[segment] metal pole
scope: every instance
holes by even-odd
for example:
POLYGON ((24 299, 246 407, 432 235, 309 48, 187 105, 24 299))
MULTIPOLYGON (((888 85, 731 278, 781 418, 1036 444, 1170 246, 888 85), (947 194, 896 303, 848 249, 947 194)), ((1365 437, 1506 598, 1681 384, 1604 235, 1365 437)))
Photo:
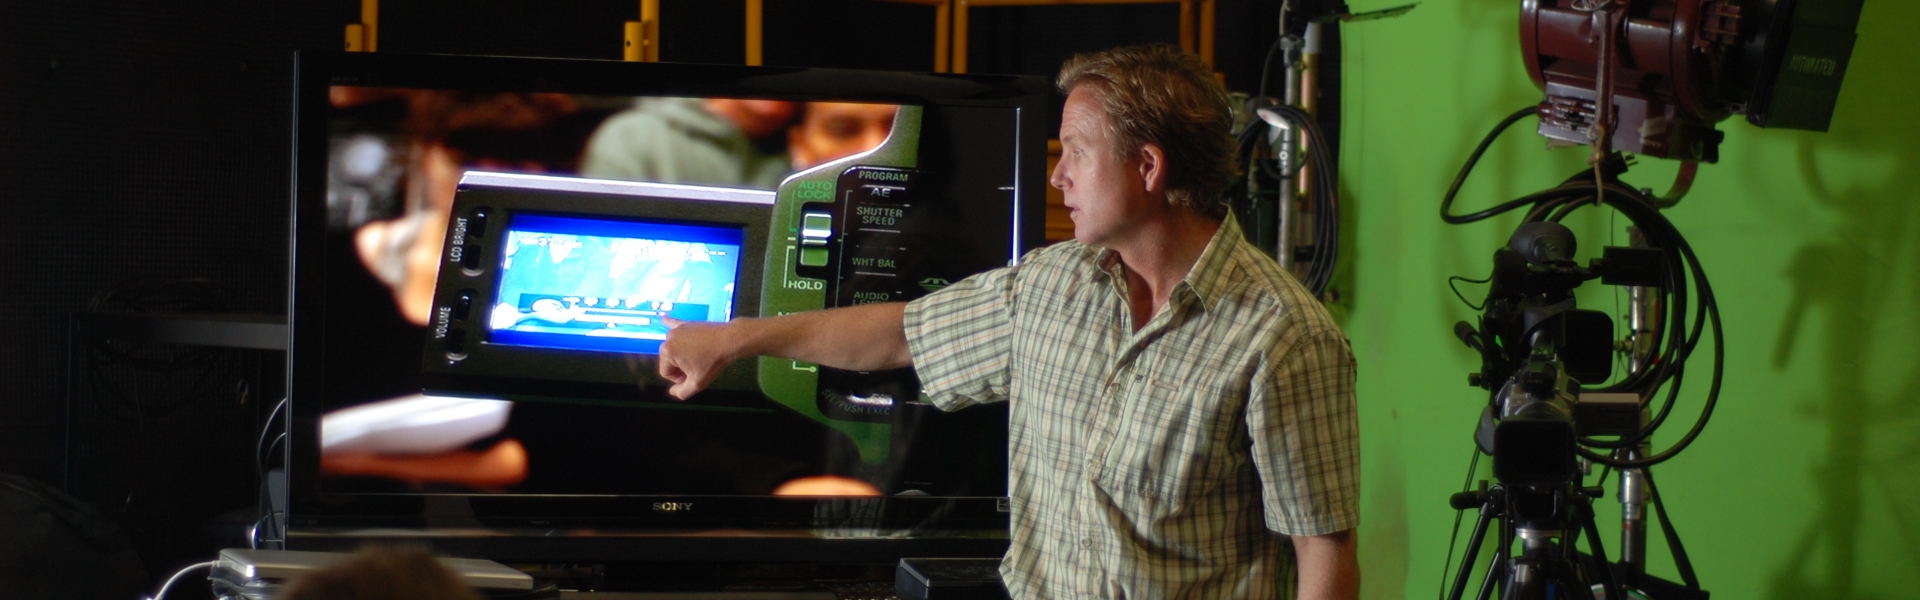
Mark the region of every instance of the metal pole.
MULTIPOLYGON (((1616 499, 1621 503, 1621 564, 1628 565, 1633 575, 1644 575, 1646 564, 1646 504, 1649 499, 1644 470, 1639 469, 1621 469, 1616 499)), ((1631 330, 1628 343, 1630 377, 1639 376, 1652 366, 1655 341, 1660 331, 1663 313, 1658 289, 1647 287, 1630 287, 1628 320, 1631 330)), ((1615 450, 1614 457, 1626 460, 1642 458, 1650 451, 1650 441, 1644 441, 1638 447, 1615 450)), ((1629 228, 1630 246, 1647 247, 1645 235, 1636 228, 1629 228)), ((1639 424, 1644 427, 1649 419, 1646 409, 1640 411, 1639 424)))
MULTIPOLYGON (((1281 268, 1291 271, 1294 263, 1295 248, 1298 244, 1295 234, 1299 226, 1298 221, 1299 213, 1296 204, 1299 197, 1297 176, 1288 176, 1288 171, 1297 166, 1292 164, 1295 156, 1302 155, 1295 149, 1302 128, 1290 124, 1278 133, 1287 143, 1279 144, 1275 152, 1279 154, 1282 176, 1277 187, 1278 197, 1276 202, 1277 224, 1275 235, 1275 259, 1281 268)), ((1283 104, 1296 107, 1300 105, 1303 72, 1300 62, 1283 55, 1284 81, 1284 91, 1281 97, 1283 104)), ((1303 173, 1307 170, 1303 168, 1293 172, 1303 173)))

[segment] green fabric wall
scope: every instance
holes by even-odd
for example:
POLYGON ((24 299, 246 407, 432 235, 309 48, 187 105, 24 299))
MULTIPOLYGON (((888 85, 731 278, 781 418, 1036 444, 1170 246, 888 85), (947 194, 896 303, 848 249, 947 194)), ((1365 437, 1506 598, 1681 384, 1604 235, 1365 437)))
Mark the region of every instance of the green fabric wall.
MULTIPOLYGON (((1726 134, 1719 164, 1703 166, 1693 193, 1667 214, 1699 253, 1719 299, 1727 342, 1724 392, 1708 429, 1688 451, 1654 471, 1705 587, 1717 598, 1913 598, 1920 589, 1920 309, 1920 85, 1920 5, 1910 0, 1869 0, 1830 133, 1757 129, 1737 117, 1719 125, 1726 134)), ((1348 240, 1338 305, 1359 360, 1364 492, 1361 554, 1366 598, 1427 598, 1436 595, 1454 517, 1445 500, 1464 480, 1474 419, 1486 396, 1464 382, 1478 358, 1449 335, 1453 322, 1476 316, 1447 290, 1448 275, 1486 276, 1492 252, 1515 227, 1519 214, 1465 226, 1444 225, 1437 217, 1438 200, 1472 147, 1504 114, 1540 100, 1518 56, 1516 0, 1429 0, 1401 18, 1345 26, 1346 80, 1342 167, 1348 240)), ((1490 150, 1460 198, 1457 213, 1549 187, 1584 166, 1584 148, 1548 151, 1527 118, 1490 150)), ((1603 245, 1626 243, 1611 212, 1586 209, 1567 223, 1580 235, 1582 263, 1603 245)), ((1704 346, 1675 416, 1654 441, 1663 448, 1686 430, 1705 396, 1708 354, 1704 346)), ((1666 190, 1678 166, 1648 158, 1625 177, 1639 186, 1666 190)), ((1596 504, 1609 552, 1618 555, 1617 508, 1611 495, 1596 504)), ((1582 307, 1612 310, 1617 295, 1595 282, 1582 288, 1582 307)), ((1658 537, 1652 542, 1655 574, 1678 580, 1658 537)), ((1398 2, 1349 0, 1355 10, 1378 9, 1398 2)), ((1485 288, 1463 284, 1477 302, 1485 288)))

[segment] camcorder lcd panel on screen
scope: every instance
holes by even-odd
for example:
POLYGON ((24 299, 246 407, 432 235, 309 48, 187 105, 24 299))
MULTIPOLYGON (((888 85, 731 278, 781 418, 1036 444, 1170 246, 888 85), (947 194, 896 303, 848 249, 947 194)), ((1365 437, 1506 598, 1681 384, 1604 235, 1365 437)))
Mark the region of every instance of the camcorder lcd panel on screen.
MULTIPOLYGON (((666 381, 657 375, 657 357, 672 320, 715 323, 758 315, 774 194, 766 191, 543 175, 470 171, 463 176, 454 199, 431 307, 433 318, 421 364, 423 390, 431 394, 534 401, 617 402, 686 405, 663 394, 666 381)), ((713 389, 743 392, 759 392, 751 360, 724 369, 713 389)), ((722 401, 723 393, 698 398, 693 406, 722 401)), ((728 403, 765 404, 764 400, 733 398, 728 403)))

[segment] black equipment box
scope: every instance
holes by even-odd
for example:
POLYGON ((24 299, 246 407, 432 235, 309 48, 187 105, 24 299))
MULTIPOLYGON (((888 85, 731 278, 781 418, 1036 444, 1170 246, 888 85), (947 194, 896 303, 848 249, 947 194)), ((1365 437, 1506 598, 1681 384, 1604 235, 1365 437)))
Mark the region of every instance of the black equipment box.
POLYGON ((950 558, 902 558, 896 570, 895 593, 900 600, 1005 600, 1009 598, 999 576, 1000 559, 950 558))

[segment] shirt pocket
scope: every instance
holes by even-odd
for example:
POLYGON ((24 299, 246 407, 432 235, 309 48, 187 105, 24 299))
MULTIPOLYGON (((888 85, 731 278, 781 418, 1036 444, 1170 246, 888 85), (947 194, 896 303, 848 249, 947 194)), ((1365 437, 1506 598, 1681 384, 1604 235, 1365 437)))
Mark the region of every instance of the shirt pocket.
POLYGON ((1174 516, 1217 489, 1234 458, 1246 452, 1239 445, 1243 436, 1234 435, 1238 412, 1234 404, 1196 384, 1179 385, 1166 380, 1151 377, 1133 381, 1111 418, 1115 424, 1110 445, 1105 449, 1100 481, 1118 499, 1131 496, 1140 503, 1145 515, 1174 516))

